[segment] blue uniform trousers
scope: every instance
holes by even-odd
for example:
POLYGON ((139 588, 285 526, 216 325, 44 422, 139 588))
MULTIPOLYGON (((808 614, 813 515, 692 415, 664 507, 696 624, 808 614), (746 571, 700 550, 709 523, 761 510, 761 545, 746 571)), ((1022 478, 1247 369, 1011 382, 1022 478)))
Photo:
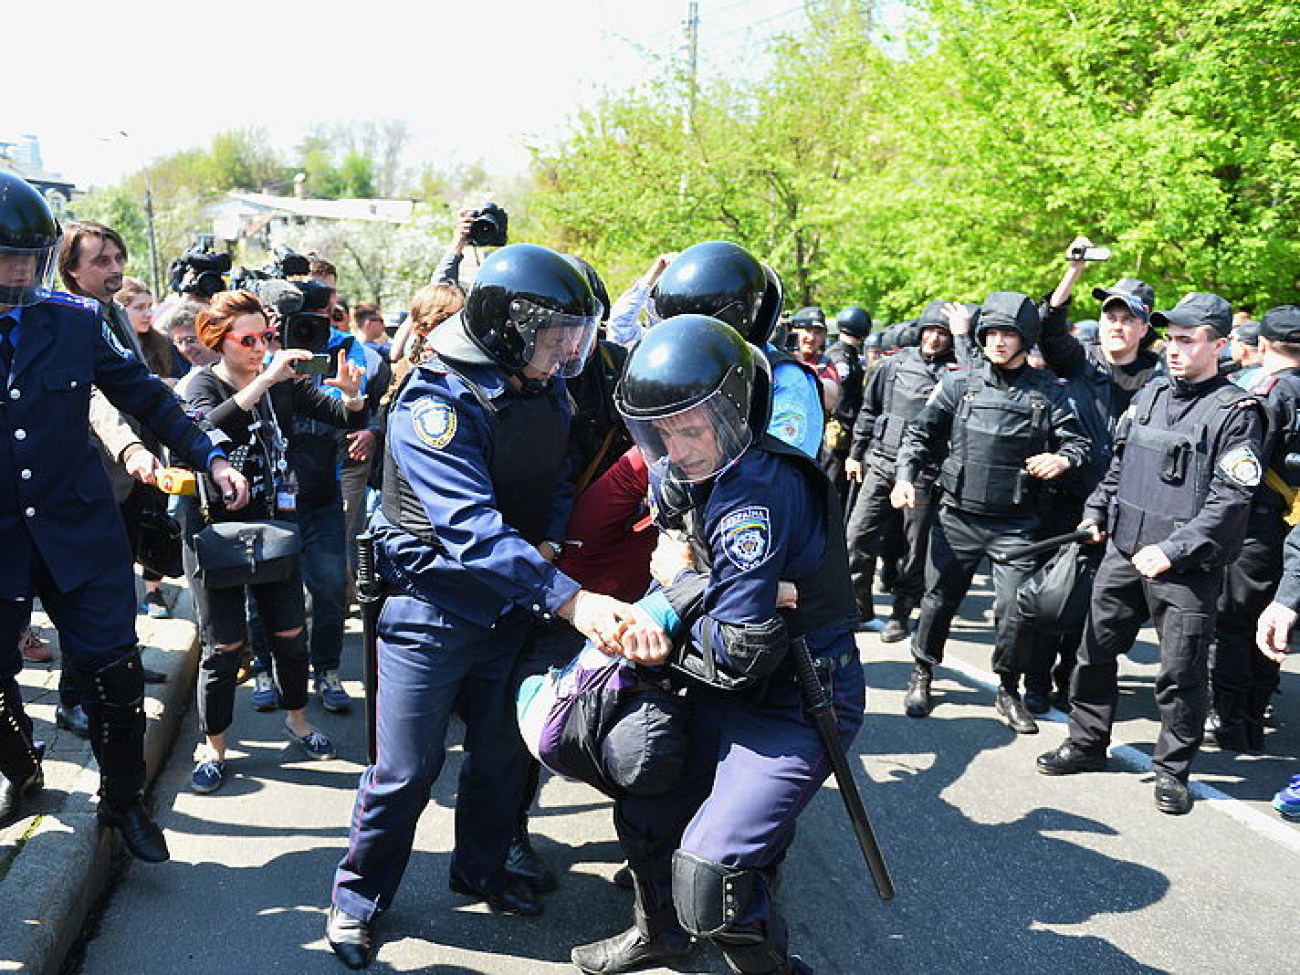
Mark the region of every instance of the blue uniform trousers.
POLYGON ((410 856, 417 822, 444 763, 447 725, 454 709, 466 723, 465 752, 455 812, 455 845, 451 868, 474 888, 493 894, 506 888, 504 866, 527 772, 528 755, 516 727, 511 676, 532 619, 520 611, 505 615, 490 629, 479 628, 419 599, 404 595, 389 596, 379 619, 379 676, 376 762, 361 775, 353 814, 349 846, 335 874, 333 903, 350 916, 368 921, 391 905, 410 856))
MULTIPOLYGON (((692 763, 680 787, 663 796, 626 796, 615 805, 615 824, 637 882, 638 909, 647 916, 654 917, 670 902, 669 859, 676 848, 730 868, 770 873, 781 861, 794 837, 796 820, 832 770, 815 724, 804 713, 798 686, 783 668, 760 703, 734 693, 697 692, 691 716, 692 763)), ((833 670, 833 698, 841 740, 847 747, 862 726, 866 684, 850 635, 834 648, 848 653, 848 659, 833 670)), ((784 923, 774 909, 769 882, 760 875, 750 901, 737 916, 729 930, 751 932, 764 939, 771 935, 784 942, 784 923)))
POLYGON ((0 678, 13 678, 21 671, 22 662, 18 647, 18 635, 30 620, 31 597, 39 597, 58 632, 63 666, 89 672, 108 667, 136 645, 135 618, 136 604, 134 582, 128 551, 123 550, 123 558, 108 571, 100 573, 70 592, 62 592, 53 581, 39 550, 33 545, 31 551, 31 566, 28 600, 0 600, 0 678))

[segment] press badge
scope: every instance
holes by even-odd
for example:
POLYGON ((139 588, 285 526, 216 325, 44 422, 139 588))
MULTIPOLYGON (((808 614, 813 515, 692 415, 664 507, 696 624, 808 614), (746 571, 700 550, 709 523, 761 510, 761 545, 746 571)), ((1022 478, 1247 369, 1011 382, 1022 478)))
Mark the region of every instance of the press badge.
POLYGON ((291 513, 296 511, 297 484, 288 480, 287 482, 278 482, 276 486, 276 509, 281 512, 291 513))

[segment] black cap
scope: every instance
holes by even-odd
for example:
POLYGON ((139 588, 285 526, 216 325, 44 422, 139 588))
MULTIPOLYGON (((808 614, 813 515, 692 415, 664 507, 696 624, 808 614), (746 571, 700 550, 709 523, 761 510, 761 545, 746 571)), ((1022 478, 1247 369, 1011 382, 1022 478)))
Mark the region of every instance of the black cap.
POLYGON ((1108 299, 1117 295, 1132 295, 1136 297, 1145 305, 1148 316, 1155 306, 1155 293, 1152 287, 1139 279, 1130 277, 1123 277, 1110 289, 1099 287, 1094 288, 1092 293, 1094 298, 1104 303, 1108 299))
POLYGON ((1300 306, 1291 304, 1276 307, 1266 312, 1259 324, 1259 335, 1273 342, 1300 343, 1300 306))
POLYGON ((825 313, 820 307, 810 306, 799 309, 791 318, 792 327, 798 329, 826 329, 826 323, 825 313))
POLYGON ((1246 345, 1257 347, 1261 332, 1260 323, 1253 320, 1249 320, 1237 326, 1232 333, 1232 338, 1246 345))
POLYGON ((1221 297, 1211 293, 1188 293, 1172 310, 1154 312, 1151 317, 1151 324, 1158 326, 1173 325, 1183 327, 1195 327, 1201 325, 1206 325, 1214 329, 1220 337, 1227 338, 1232 331, 1232 309, 1230 303, 1221 297))

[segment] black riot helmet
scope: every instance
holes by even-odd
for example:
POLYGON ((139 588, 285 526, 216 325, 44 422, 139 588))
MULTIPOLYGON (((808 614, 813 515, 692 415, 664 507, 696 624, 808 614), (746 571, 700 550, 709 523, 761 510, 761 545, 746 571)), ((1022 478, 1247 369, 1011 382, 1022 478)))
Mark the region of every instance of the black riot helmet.
POLYGON ((562 255, 582 273, 592 290, 594 296, 601 306, 600 317, 602 323, 607 322, 611 311, 610 300, 607 289, 603 281, 592 265, 583 258, 572 254, 562 255))
POLYGON ((593 346, 602 311, 584 274, 560 253, 536 244, 513 244, 495 251, 479 268, 462 312, 466 333, 479 349, 509 374, 518 374, 528 367, 547 377, 558 374, 569 378, 579 373, 593 346))
POLYGON ((770 395, 755 374, 764 367, 756 363, 756 352, 737 331, 716 318, 691 314, 672 317, 647 332, 629 356, 615 394, 615 403, 632 437, 651 468, 660 470, 664 479, 693 484, 711 478, 734 463, 751 443, 754 430, 751 419, 756 385, 770 395))
POLYGON ((27 181, 10 172, 0 171, 0 305, 15 306, 33 305, 46 299, 53 289, 58 255, 61 241, 61 229, 44 197, 27 181))
POLYGON ((857 338, 864 338, 870 333, 873 323, 870 314, 860 306, 850 305, 842 309, 836 317, 838 332, 857 338))
POLYGON ((661 320, 683 315, 699 315, 713 317, 734 328, 746 340, 760 346, 767 341, 779 318, 782 297, 779 277, 740 245, 725 241, 709 241, 693 245, 682 251, 665 270, 650 297, 653 315, 661 320))

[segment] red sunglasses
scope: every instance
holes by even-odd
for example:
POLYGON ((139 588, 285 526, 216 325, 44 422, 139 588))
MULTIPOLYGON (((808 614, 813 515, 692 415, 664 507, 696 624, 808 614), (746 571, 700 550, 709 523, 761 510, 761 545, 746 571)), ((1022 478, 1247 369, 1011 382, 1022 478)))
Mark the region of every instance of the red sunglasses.
POLYGON ((236 340, 240 345, 246 348, 253 348, 256 344, 260 343, 264 345, 268 345, 273 341, 278 338, 278 333, 274 329, 269 329, 263 332, 247 334, 240 336, 229 334, 225 337, 236 340))

